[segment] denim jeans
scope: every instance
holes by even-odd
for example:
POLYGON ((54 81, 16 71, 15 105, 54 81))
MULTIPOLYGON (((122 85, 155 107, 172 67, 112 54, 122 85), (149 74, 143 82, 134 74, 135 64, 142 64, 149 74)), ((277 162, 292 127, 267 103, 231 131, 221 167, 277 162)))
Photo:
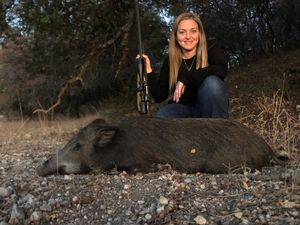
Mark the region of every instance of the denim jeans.
POLYGON ((228 111, 228 98, 226 88, 223 80, 216 76, 212 75, 206 78, 199 87, 197 93, 197 98, 195 106, 189 106, 181 104, 173 103, 164 106, 156 112, 155 116, 163 118, 185 118, 189 117, 212 118, 229 118, 228 111))

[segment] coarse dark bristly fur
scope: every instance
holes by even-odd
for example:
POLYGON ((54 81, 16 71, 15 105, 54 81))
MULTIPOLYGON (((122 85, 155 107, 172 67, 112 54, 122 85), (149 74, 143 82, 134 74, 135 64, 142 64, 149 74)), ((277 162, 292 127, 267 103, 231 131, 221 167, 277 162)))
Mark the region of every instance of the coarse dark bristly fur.
POLYGON ((120 171, 124 170, 130 173, 139 172, 149 172, 154 164, 170 164, 173 169, 183 172, 192 173, 198 172, 215 173, 227 173, 230 169, 243 168, 248 168, 252 170, 259 169, 267 165, 273 157, 273 151, 265 141, 251 130, 237 122, 223 119, 197 119, 193 118, 179 119, 141 118, 129 118, 124 120, 117 126, 107 124, 103 119, 97 119, 83 128, 67 143, 65 147, 39 167, 37 170, 39 175, 45 176, 56 172, 65 173, 86 173, 95 167, 108 171, 115 167, 120 171))

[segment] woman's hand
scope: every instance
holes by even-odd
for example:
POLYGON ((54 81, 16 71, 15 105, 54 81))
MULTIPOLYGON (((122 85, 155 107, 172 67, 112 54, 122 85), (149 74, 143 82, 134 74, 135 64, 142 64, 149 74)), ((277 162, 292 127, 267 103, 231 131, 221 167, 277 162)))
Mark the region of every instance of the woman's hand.
POLYGON ((177 104, 178 103, 180 98, 184 92, 185 90, 185 86, 182 82, 178 81, 176 85, 176 86, 173 97, 173 102, 174 100, 177 104))
MULTIPOLYGON (((152 71, 151 63, 149 57, 147 55, 143 54, 142 57, 143 55, 145 69, 147 74, 151 73, 152 71)), ((136 58, 139 59, 137 58, 141 58, 140 57, 139 53, 136 58)))

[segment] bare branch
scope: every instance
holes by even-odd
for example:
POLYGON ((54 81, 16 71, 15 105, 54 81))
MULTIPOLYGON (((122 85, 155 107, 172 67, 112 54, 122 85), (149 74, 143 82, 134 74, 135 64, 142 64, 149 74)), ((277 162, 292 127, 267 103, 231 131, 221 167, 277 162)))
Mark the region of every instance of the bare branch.
POLYGON ((123 53, 121 58, 118 64, 118 65, 114 78, 114 80, 117 79, 118 76, 121 70, 121 68, 125 61, 127 57, 129 49, 128 47, 129 37, 129 33, 134 23, 134 21, 133 14, 132 14, 128 23, 128 28, 127 26, 122 40, 121 45, 123 49, 123 53))
POLYGON ((46 113, 46 114, 53 110, 60 105, 62 99, 68 89, 72 83, 79 81, 80 81, 82 85, 84 78, 87 69, 90 65, 93 57, 100 51, 112 45, 120 38, 123 33, 125 35, 124 36, 123 40, 128 38, 128 33, 133 23, 133 14, 131 13, 129 17, 130 18, 126 24, 120 28, 120 29, 113 38, 104 43, 99 45, 95 48, 88 54, 87 59, 81 67, 79 74, 76 75, 65 81, 62 85, 60 89, 60 91, 57 97, 57 101, 50 107, 47 109, 37 109, 33 111, 34 114, 39 112, 46 113))

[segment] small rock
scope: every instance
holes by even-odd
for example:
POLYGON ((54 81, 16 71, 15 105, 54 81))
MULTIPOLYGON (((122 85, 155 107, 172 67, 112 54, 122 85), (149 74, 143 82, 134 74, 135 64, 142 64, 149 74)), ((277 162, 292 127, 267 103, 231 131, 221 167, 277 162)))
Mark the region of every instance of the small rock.
POLYGON ((160 196, 159 201, 160 204, 163 205, 167 205, 169 201, 168 200, 168 199, 163 196, 160 196))
POLYGON ((296 210, 291 210, 293 211, 289 211, 289 214, 296 218, 299 214, 300 213, 296 210))
POLYGON ((51 198, 48 200, 48 205, 53 206, 58 202, 54 199, 52 198, 51 198))
POLYGON ((40 221, 42 217, 42 213, 39 211, 35 211, 31 214, 30 219, 31 222, 36 222, 40 221))
POLYGON ((200 184, 200 187, 202 190, 206 188, 204 184, 200 184))
POLYGON ((76 203, 77 202, 79 201, 79 198, 76 196, 75 195, 72 199, 72 201, 76 203))
POLYGON ((233 214, 235 215, 234 216, 239 219, 241 219, 243 214, 242 212, 237 212, 233 214))
POLYGON ((211 183, 212 186, 216 186, 217 184, 216 178, 215 177, 211 177, 210 179, 211 183))
POLYGON ((23 224, 25 219, 25 214, 22 208, 18 207, 15 203, 12 208, 11 215, 10 217, 9 224, 23 224))
POLYGON ((164 210, 164 206, 160 206, 162 207, 157 208, 156 212, 159 214, 162 214, 163 213, 165 209, 164 210))
POLYGON ((242 218, 242 224, 247 224, 245 225, 249 224, 249 222, 246 218, 242 218))
POLYGON ((195 154, 196 153, 196 149, 192 149, 191 152, 191 154, 195 154))
POLYGON ((72 176, 68 175, 64 175, 64 180, 72 180, 73 179, 72 176))
POLYGON ((193 181, 189 178, 188 178, 183 181, 186 183, 191 183, 193 181))
POLYGON ((199 215, 193 219, 195 220, 194 221, 198 224, 202 225, 207 223, 207 221, 203 216, 199 215))
POLYGON ((126 211, 125 214, 126 216, 130 216, 132 213, 130 209, 126 211))
POLYGON ((4 220, 3 222, 0 222, 0 225, 8 225, 8 222, 7 224, 4 220))
POLYGON ((23 202, 27 202, 29 204, 33 205, 36 200, 36 198, 31 194, 27 194, 22 200, 23 202))
POLYGON ((176 183, 176 188, 182 190, 184 190, 186 188, 186 184, 182 182, 180 183, 176 183))
POLYGON ((146 220, 149 220, 153 217, 149 214, 146 214, 145 217, 146 220))
POLYGON ((0 187, 0 197, 6 197, 10 195, 12 193, 11 190, 8 189, 3 187, 0 187))
POLYGON ((42 211, 51 212, 52 210, 51 206, 47 204, 43 204, 45 205, 40 206, 40 210, 42 211))
POLYGON ((125 184, 124 186, 124 190, 126 190, 130 188, 130 185, 125 184))

